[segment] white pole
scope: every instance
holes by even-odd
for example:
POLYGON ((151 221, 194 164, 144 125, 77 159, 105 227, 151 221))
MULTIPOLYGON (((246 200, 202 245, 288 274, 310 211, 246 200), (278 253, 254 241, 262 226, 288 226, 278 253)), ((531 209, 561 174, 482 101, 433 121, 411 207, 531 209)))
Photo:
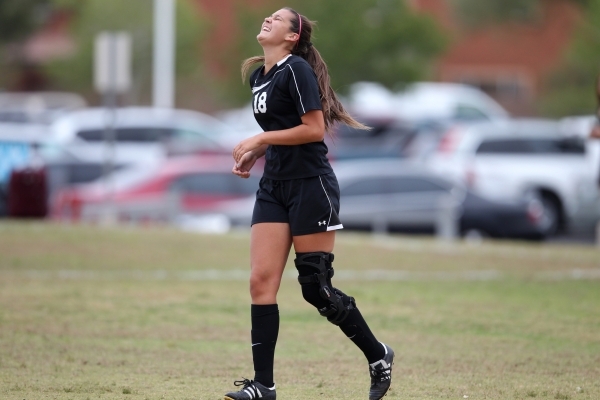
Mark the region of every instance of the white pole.
POLYGON ((174 0, 154 0, 154 44, 153 103, 154 107, 161 107, 172 108, 174 105, 174 84, 175 76, 174 72, 175 44, 175 5, 174 0))

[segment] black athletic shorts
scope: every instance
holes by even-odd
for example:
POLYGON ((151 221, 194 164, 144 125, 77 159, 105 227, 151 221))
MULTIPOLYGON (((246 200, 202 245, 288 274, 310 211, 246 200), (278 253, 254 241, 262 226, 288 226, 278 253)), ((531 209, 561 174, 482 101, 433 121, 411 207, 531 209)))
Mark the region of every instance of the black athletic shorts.
POLYGON ((274 222, 289 223, 292 236, 297 236, 341 229, 343 226, 338 216, 340 203, 340 193, 338 183, 334 173, 307 178, 287 180, 274 180, 266 178, 261 178, 252 217, 252 225, 259 223, 274 222))

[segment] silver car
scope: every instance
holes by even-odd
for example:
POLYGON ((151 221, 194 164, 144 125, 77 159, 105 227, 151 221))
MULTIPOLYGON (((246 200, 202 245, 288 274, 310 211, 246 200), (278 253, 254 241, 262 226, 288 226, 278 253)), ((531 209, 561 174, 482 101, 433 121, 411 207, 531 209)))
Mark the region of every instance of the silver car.
POLYGON ((390 230, 411 233, 435 233, 459 235, 475 235, 505 238, 517 238, 540 239, 544 238, 541 222, 542 212, 541 204, 533 200, 510 203, 490 200, 479 196, 440 175, 427 170, 419 164, 395 159, 389 160, 366 160, 340 161, 333 165, 340 186, 341 196, 340 218, 345 228, 384 231, 390 230))

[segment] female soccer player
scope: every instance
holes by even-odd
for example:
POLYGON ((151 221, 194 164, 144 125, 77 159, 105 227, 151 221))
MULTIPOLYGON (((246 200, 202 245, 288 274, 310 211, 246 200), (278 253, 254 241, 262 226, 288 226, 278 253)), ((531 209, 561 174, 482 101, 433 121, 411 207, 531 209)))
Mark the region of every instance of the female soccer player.
POLYGON ((303 296, 323 316, 336 325, 362 350, 368 361, 371 379, 369 400, 380 400, 389 390, 394 351, 376 339, 356 306, 354 299, 332 285, 335 231, 344 227, 338 217, 339 205, 339 189, 336 178, 326 156, 327 148, 323 139, 326 132, 336 121, 360 128, 367 128, 354 120, 344 109, 331 88, 326 64, 311 42, 312 22, 291 8, 284 8, 265 18, 257 38, 265 54, 245 60, 242 66, 243 81, 254 63, 263 63, 250 76, 254 116, 264 131, 239 143, 233 151, 234 164, 233 173, 246 179, 257 159, 265 155, 265 166, 253 212, 251 234, 251 274, 250 278, 252 351, 255 375, 253 380, 246 379, 234 382, 241 390, 225 394, 225 400, 260 399, 275 400, 276 394, 273 374, 274 354, 279 328, 279 312, 276 298, 287 258, 292 245, 296 253, 295 261, 303 296))

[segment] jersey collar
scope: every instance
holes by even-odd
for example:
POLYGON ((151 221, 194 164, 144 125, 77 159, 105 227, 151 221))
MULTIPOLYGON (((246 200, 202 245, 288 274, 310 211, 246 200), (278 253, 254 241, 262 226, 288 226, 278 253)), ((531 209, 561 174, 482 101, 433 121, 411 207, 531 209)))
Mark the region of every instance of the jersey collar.
POLYGON ((277 61, 277 66, 281 66, 288 58, 292 56, 292 54, 289 54, 286 56, 278 62, 277 61))

